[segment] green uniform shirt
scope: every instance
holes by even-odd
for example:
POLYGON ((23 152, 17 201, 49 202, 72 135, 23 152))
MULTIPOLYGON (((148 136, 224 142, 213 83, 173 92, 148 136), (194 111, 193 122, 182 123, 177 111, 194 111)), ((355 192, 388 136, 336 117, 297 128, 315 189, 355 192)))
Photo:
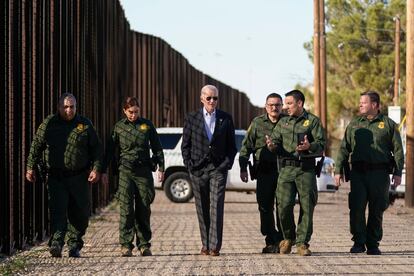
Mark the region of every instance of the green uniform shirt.
POLYGON ((324 151, 326 140, 323 128, 320 119, 314 115, 304 110, 302 114, 299 117, 291 116, 282 117, 272 132, 272 140, 277 147, 276 150, 277 154, 283 157, 293 158, 297 158, 296 148, 298 144, 298 133, 302 133, 306 135, 310 145, 309 152, 310 154, 321 153, 324 151))
POLYGON ((397 126, 397 124, 388 117, 382 114, 378 114, 374 119, 370 121, 364 116, 357 116, 350 122, 346 129, 345 134, 340 147, 336 162, 336 166, 335 173, 340 174, 343 168, 345 162, 349 162, 349 157, 351 154, 351 158, 350 162, 363 162, 372 164, 389 163, 394 159, 396 166, 394 170, 394 175, 401 176, 404 164, 404 156, 401 138, 397 126))
POLYGON ((47 116, 39 127, 32 143, 27 162, 27 170, 32 170, 41 157, 43 152, 45 152, 46 166, 48 169, 77 170, 88 168, 92 165, 94 170, 100 172, 102 165, 102 146, 100 141, 90 120, 77 114, 71 121, 62 120, 58 114, 47 116))
POLYGON ((162 146, 155 128, 151 121, 144 118, 139 118, 134 123, 125 118, 117 122, 115 125, 108 143, 104 167, 104 171, 112 158, 116 147, 119 146, 120 156, 120 164, 124 161, 132 163, 139 161, 146 163, 150 162, 151 157, 150 154, 150 148, 153 154, 156 158, 159 167, 159 171, 164 171, 164 156, 162 146))
POLYGON ((269 119, 267 114, 263 114, 254 118, 251 123, 243 140, 242 145, 239 156, 239 162, 241 171, 246 171, 250 154, 254 154, 255 160, 259 162, 276 162, 277 160, 276 156, 267 149, 266 144, 266 135, 271 136, 273 130, 277 123, 277 122, 274 123, 269 119))

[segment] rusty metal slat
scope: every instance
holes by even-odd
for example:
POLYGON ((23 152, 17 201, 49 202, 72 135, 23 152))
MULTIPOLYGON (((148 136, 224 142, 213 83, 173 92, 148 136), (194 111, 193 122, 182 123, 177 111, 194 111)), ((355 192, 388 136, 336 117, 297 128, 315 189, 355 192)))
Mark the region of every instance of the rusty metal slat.
MULTIPOLYGON (((4 159, 0 178, 6 185, 0 185, 0 252, 10 254, 15 248, 20 248, 36 239, 42 240, 49 231, 46 184, 40 181, 27 187, 24 177, 25 162, 35 130, 48 114, 56 112, 57 99, 62 92, 71 91, 77 96, 79 112, 91 118, 104 143, 112 127, 122 114, 121 103, 126 95, 133 95, 139 98, 142 108, 142 115, 150 118, 157 126, 182 126, 185 113, 200 108, 199 95, 202 84, 211 83, 217 85, 222 96, 219 107, 233 114, 237 127, 246 127, 249 120, 261 110, 251 105, 244 94, 204 74, 189 64, 183 56, 160 38, 131 31, 118 1, 44 0, 23 1, 11 0, 0 2, 1 30, 1 65, 2 86, 6 92, 1 97, 3 135, 0 139, 4 146, 0 151, 4 159)), ((92 212, 107 204, 115 193, 116 183, 112 182, 109 186, 94 185, 90 187, 92 212)))
MULTIPOLYGON (((3 135, 0 136, 0 141, 3 147, 0 147, 0 155, 2 159, 2 164, 4 164, 1 169, 0 180, 4 185, 0 185, 0 252, 8 253, 7 249, 9 244, 8 233, 8 221, 9 217, 8 210, 8 191, 9 185, 7 177, 7 168, 8 156, 6 151, 7 131, 8 131, 6 118, 7 116, 7 112, 6 108, 1 108, 0 127, 4 130, 3 135)), ((0 30, 0 84, 4 93, 1 93, 0 98, 0 103, 2 107, 6 107, 9 85, 8 81, 9 79, 9 57, 8 53, 9 47, 8 48, 9 36, 9 6, 12 1, 1 1, 0 6, 0 26, 2 26, 0 30)))

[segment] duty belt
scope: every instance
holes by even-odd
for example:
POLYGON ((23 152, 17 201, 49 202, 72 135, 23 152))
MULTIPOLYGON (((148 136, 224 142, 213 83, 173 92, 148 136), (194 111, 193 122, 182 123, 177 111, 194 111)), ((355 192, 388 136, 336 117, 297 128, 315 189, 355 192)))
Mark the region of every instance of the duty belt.
POLYGON ((81 174, 85 172, 88 168, 84 168, 77 170, 71 170, 55 168, 49 168, 47 173, 50 176, 58 178, 64 178, 76 176, 81 174))
POLYGON ((285 159, 283 160, 282 161, 282 165, 283 167, 286 166, 300 167, 301 165, 301 161, 292 159, 291 160, 289 159, 285 159))
POLYGON ((356 161, 357 162, 352 162, 352 169, 358 171, 363 171, 382 170, 387 170, 390 168, 390 164, 388 163, 371 163, 356 161))
POLYGON ((134 160, 130 160, 122 159, 121 160, 120 164, 129 169, 133 171, 143 167, 147 167, 154 171, 156 170, 157 163, 156 162, 151 160, 152 159, 142 160, 138 159, 134 160))
POLYGON ((315 163, 314 159, 301 160, 291 159, 283 159, 282 162, 282 168, 288 166, 296 167, 300 167, 303 170, 311 170, 315 169, 315 163))

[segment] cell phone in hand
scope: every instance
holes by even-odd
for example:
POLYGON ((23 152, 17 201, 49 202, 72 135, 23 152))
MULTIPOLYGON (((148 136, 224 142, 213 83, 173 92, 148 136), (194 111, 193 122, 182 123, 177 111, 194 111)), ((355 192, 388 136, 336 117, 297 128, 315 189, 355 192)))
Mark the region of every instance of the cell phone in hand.
POLYGON ((297 145, 301 145, 304 140, 306 133, 297 133, 297 145))

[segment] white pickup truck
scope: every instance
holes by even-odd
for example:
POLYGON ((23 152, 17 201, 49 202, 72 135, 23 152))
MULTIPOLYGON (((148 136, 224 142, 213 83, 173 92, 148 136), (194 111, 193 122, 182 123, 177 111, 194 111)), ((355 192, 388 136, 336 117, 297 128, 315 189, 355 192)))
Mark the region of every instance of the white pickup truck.
MULTIPOLYGON (((188 202, 193 196, 191 182, 189 175, 183 163, 181 151, 182 132, 183 128, 158 128, 157 132, 164 150, 165 162, 165 178, 163 182, 158 182, 154 174, 154 180, 155 188, 163 189, 170 200, 179 203, 188 202)), ((233 167, 229 172, 227 180, 226 190, 240 191, 245 192, 255 192, 256 188, 256 181, 249 180, 247 183, 241 181, 240 177, 239 156, 237 152, 233 167)), ((333 175, 334 167, 334 162, 330 157, 325 157, 325 159, 321 174, 317 180, 318 192, 336 192, 333 175)), ((239 153, 239 151, 246 132, 245 130, 235 130, 236 145, 239 153)))

